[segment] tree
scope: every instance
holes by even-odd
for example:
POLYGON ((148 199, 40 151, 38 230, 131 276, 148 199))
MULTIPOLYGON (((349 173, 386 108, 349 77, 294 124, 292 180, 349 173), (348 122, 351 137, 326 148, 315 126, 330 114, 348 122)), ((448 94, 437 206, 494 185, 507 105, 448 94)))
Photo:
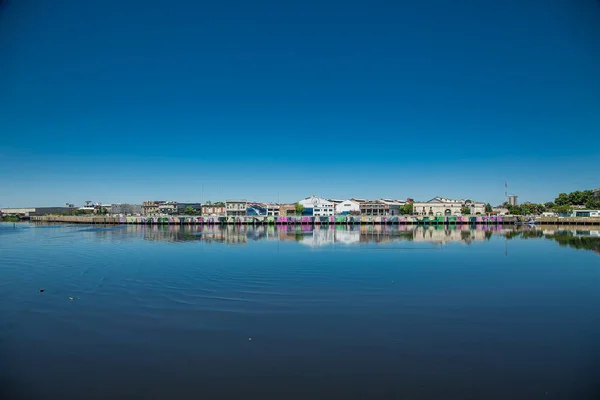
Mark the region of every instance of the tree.
POLYGON ((461 214, 464 215, 469 215, 471 214, 471 210, 470 207, 465 206, 461 208, 461 214))
POLYGON ((593 199, 588 200, 585 204, 586 209, 596 210, 600 210, 600 200, 596 200, 592 198, 593 199))
POLYGON ((561 206, 568 205, 569 203, 569 196, 565 193, 560 193, 558 197, 556 198, 554 202, 557 206, 561 206))
POLYGON ((568 204, 573 205, 582 205, 583 203, 583 193, 580 191, 575 191, 568 194, 568 204))
POLYGON ((296 204, 295 202, 294 208, 296 215, 300 216, 301 215, 303 214, 305 209, 303 205, 301 203, 297 202, 296 204))
POLYGON ((491 213, 493 210, 492 206, 488 203, 487 203, 485 207, 485 212, 487 213, 491 213))
POLYGON ((552 202, 546 202, 544 205, 546 209, 546 210, 550 210, 554 208, 555 204, 552 202))
POLYGON ((413 204, 411 203, 407 203, 400 207, 400 213, 403 215, 412 215, 413 213, 413 204))
POLYGON ((196 212, 194 208, 190 206, 186 206, 183 211, 183 214, 186 215, 194 215, 196 212))

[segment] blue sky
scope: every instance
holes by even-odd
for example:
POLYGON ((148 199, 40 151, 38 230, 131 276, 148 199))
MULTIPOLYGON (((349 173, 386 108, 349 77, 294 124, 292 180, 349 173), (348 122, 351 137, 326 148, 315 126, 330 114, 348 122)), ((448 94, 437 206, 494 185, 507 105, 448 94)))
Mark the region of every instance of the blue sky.
POLYGON ((551 201, 557 193, 600 186, 600 4, 597 0, 413 1, 251 1, 193 2, 151 1, 90 2, 77 0, 43 1, 12 1, 0 13, 0 206, 39 206, 90 201, 138 203, 146 199, 170 199, 178 201, 214 201, 229 198, 291 202, 315 193, 330 198, 379 197, 428 199, 437 195, 499 203, 503 201, 505 180, 521 201, 551 201))

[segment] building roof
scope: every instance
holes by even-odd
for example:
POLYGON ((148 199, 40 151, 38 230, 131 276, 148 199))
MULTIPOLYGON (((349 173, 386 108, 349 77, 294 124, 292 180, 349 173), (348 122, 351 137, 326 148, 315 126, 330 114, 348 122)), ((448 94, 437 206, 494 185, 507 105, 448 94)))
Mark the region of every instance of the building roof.
POLYGON ((226 200, 226 203, 247 203, 247 200, 241 200, 237 199, 239 200, 226 200))
POLYGON ((451 199, 438 196, 437 196, 425 202, 414 202, 417 203, 434 203, 451 204, 449 203, 458 204, 470 203, 475 204, 484 204, 483 202, 479 202, 473 201, 469 199, 451 199))

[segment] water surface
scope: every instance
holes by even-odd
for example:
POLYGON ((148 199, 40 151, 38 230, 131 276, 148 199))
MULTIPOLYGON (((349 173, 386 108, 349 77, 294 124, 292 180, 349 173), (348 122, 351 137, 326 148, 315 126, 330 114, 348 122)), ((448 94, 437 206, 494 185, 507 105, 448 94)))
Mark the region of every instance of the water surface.
POLYGON ((598 231, 557 228, 517 231, 504 227, 417 227, 364 226, 308 227, 111 226, 0 224, 0 386, 3 398, 133 398, 307 398, 480 399, 597 399, 600 368, 600 236, 598 231))

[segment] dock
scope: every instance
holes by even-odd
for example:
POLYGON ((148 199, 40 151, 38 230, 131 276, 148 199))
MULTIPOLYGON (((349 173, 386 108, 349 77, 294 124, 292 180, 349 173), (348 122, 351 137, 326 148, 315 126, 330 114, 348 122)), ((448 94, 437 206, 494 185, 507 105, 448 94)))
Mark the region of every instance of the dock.
MULTIPOLYGON (((86 217, 78 216, 31 216, 30 221, 35 222, 85 224, 125 224, 148 225, 355 225, 386 225, 395 224, 418 225, 456 225, 460 224, 485 225, 511 225, 522 221, 522 217, 516 216, 380 216, 341 216, 319 217, 306 216, 298 217, 245 216, 232 217, 223 216, 215 217, 191 216, 146 217, 140 216, 121 217, 95 216, 86 217)), ((600 225, 600 218, 584 217, 556 218, 552 217, 544 217, 536 219, 540 225, 600 225)))

